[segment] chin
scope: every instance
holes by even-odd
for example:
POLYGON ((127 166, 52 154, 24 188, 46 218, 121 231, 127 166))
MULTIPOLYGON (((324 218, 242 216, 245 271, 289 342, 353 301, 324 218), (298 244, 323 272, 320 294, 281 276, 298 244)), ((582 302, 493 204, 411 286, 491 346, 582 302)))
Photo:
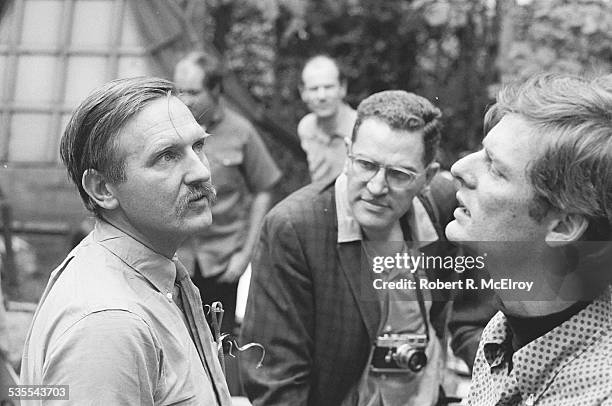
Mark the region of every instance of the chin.
POLYGON ((461 242, 462 241, 468 241, 469 239, 465 234, 464 230, 462 228, 459 224, 457 220, 453 220, 446 226, 445 231, 446 236, 449 241, 461 242))
POLYGON ((212 223, 212 216, 210 211, 206 211, 208 212, 203 213, 198 216, 196 216, 185 221, 185 229, 190 231, 191 234, 193 234, 205 231, 212 223))
POLYGON ((366 229, 374 231, 384 231, 390 229, 391 225, 383 219, 378 216, 374 216, 369 214, 364 214, 360 215, 355 215, 355 218, 359 224, 362 229, 366 229))
POLYGON ((322 110, 314 110, 317 112, 315 113, 318 117, 323 118, 331 117, 336 114, 337 109, 326 109, 322 110))

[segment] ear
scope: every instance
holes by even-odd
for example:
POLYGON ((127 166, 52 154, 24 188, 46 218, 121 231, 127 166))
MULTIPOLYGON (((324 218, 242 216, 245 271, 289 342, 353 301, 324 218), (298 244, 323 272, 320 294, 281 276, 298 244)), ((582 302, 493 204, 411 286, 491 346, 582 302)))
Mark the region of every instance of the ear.
POLYGON ((119 207, 119 202, 115 196, 112 189, 102 174, 94 169, 88 169, 83 173, 82 180, 82 185, 84 189, 93 201, 100 207, 107 210, 113 210, 119 207))
POLYGON ((347 84, 346 80, 344 80, 340 82, 340 90, 339 88, 340 95, 341 97, 339 98, 343 99, 346 97, 347 91, 347 84))
POLYGON ((351 137, 349 136, 345 137, 343 137, 343 139, 347 152, 347 153, 351 150, 352 142, 351 137))
POLYGON ((304 88, 303 84, 299 84, 301 85, 298 85, 298 88, 301 100, 305 103, 308 103, 308 100, 305 87, 304 88))
POLYGON ((579 240, 587 229, 589 222, 584 216, 576 214, 556 213, 553 218, 549 220, 550 222, 546 236, 546 241, 549 246, 561 246, 579 240))
POLYGON ((210 90, 210 94, 215 101, 217 101, 220 99, 222 91, 221 90, 221 84, 217 84, 216 86, 211 89, 210 90))
POLYGON ((440 167, 439 163, 435 162, 431 162, 426 168, 425 171, 425 185, 428 185, 436 174, 438 173, 440 167))
POLYGON ((350 137, 344 137, 343 139, 344 141, 347 154, 346 155, 343 167, 343 173, 347 173, 350 165, 350 161, 348 155, 349 154, 351 150, 352 142, 350 137))

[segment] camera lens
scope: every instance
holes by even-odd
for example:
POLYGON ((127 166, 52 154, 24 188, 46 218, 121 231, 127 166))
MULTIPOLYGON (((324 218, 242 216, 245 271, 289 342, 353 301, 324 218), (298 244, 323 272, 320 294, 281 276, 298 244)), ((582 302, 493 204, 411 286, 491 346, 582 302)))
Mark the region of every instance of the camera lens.
POLYGON ((394 358, 398 366, 405 369, 409 369, 414 372, 418 372, 422 370, 427 363, 427 357, 425 353, 422 349, 416 349, 408 345, 403 345, 398 348, 394 358))
POLYGON ((427 358, 426 354, 422 351, 416 350, 410 357, 408 363, 408 368, 415 372, 418 372, 424 368, 427 363, 427 358))

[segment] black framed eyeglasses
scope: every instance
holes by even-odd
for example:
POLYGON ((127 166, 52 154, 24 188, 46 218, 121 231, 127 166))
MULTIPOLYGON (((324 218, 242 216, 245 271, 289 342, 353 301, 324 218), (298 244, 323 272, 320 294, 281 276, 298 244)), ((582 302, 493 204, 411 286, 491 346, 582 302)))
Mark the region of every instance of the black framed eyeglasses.
POLYGON ((386 183, 390 188, 399 189, 407 188, 415 182, 419 175, 418 173, 409 170, 401 167, 383 164, 371 160, 365 157, 358 155, 349 154, 348 157, 349 157, 354 174, 364 181, 368 181, 375 177, 381 169, 383 169, 386 183))

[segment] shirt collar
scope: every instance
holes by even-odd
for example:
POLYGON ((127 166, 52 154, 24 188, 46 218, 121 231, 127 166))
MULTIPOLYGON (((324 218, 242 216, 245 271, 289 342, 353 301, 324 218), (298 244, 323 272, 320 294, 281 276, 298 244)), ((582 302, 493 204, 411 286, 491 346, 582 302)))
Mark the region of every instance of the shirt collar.
POLYGON ((484 330, 482 336, 482 341, 485 358, 491 369, 498 367, 511 358, 514 363, 512 373, 516 378, 519 390, 523 393, 541 394, 559 371, 604 334, 612 327, 612 298, 609 286, 603 294, 588 306, 554 329, 512 353, 511 338, 506 317, 500 312, 493 317, 484 330), (543 377, 539 381, 541 385, 535 386, 536 381, 529 380, 524 371, 529 371, 529 375, 543 377), (559 344, 559 338, 565 339, 565 344, 559 344), (534 359, 541 360, 535 364, 534 359))
POLYGON ((92 235, 93 240, 108 250, 141 275, 160 291, 164 293, 171 292, 173 288, 176 276, 176 270, 175 265, 172 260, 154 251, 135 239, 109 223, 102 220, 97 220, 92 235))
MULTIPOLYGON (((350 206, 348 202, 348 196, 347 191, 348 181, 345 171, 338 176, 335 182, 335 199, 337 215, 338 229, 338 243, 361 241, 363 236, 360 225, 354 217, 350 206)), ((418 198, 414 196, 409 214, 409 222, 412 232, 412 241, 421 243, 421 247, 440 239, 432 221, 424 206, 418 198)))
POLYGON ((337 114, 335 117, 333 132, 330 134, 326 133, 319 125, 318 117, 315 116, 315 122, 316 122, 313 136, 317 138, 320 141, 330 143, 336 138, 344 139, 347 138, 351 139, 354 123, 356 119, 356 113, 350 106, 343 102, 339 105, 337 114))

